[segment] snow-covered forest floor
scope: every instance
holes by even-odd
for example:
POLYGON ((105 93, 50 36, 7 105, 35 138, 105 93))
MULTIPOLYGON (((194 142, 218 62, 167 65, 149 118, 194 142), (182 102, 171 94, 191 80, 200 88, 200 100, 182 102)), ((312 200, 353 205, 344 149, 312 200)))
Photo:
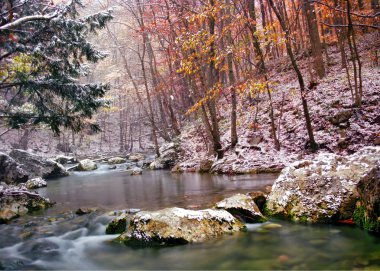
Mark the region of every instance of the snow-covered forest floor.
MULTIPOLYGON (((279 61, 270 64, 270 79, 273 84, 273 98, 278 137, 281 145, 281 150, 276 152, 270 130, 269 103, 265 93, 259 95, 252 104, 248 104, 247 99, 241 95, 238 107, 238 132, 239 142, 235 149, 226 150, 224 159, 214 162, 213 171, 221 173, 244 173, 277 172, 291 161, 307 158, 311 158, 319 152, 331 152, 343 154, 349 154, 355 152, 363 146, 380 144, 380 67, 373 67, 370 58, 370 43, 363 39, 361 43, 361 59, 363 63, 363 105, 359 108, 352 108, 352 101, 345 69, 341 69, 341 58, 337 46, 330 46, 328 51, 329 59, 328 74, 321 80, 317 80, 318 85, 307 93, 307 97, 315 138, 320 147, 317 153, 310 152, 307 147, 307 141, 308 137, 302 109, 298 82, 288 60, 284 58, 279 61), (257 113, 257 126, 253 123, 257 113)), ((187 124, 183 129, 180 139, 182 150, 181 162, 177 170, 192 171, 197 170, 205 160, 215 160, 212 156, 208 155, 204 131, 202 134, 202 123, 198 120, 187 124)), ((228 95, 220 107, 222 143, 223 147, 228 146, 230 141, 230 118, 231 108, 228 102, 228 95)), ((298 60, 307 84, 310 80, 307 66, 312 64, 308 58, 298 60)))

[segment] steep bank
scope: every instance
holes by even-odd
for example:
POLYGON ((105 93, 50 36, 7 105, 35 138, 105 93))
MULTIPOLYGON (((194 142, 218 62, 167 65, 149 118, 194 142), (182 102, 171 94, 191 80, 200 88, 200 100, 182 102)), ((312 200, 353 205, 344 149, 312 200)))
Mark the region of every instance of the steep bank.
MULTIPOLYGON (((252 103, 248 101, 246 93, 241 93, 238 105, 238 145, 233 149, 228 149, 230 142, 230 118, 231 108, 228 93, 221 97, 221 103, 219 112, 222 141, 222 146, 226 149, 225 156, 222 160, 215 162, 214 157, 207 152, 210 147, 206 141, 206 135, 200 119, 193 119, 186 124, 180 137, 180 142, 182 151, 176 171, 195 171, 200 169, 202 161, 213 160, 214 164, 211 170, 218 173, 243 173, 278 172, 285 166, 294 161, 302 159, 310 159, 319 154, 308 151, 307 133, 300 99, 298 90, 299 86, 294 73, 286 58, 271 64, 270 74, 273 90, 272 94, 277 133, 281 146, 281 150, 276 152, 271 134, 269 111, 269 102, 265 94, 260 93, 251 99, 252 103)), ((320 147, 320 152, 330 152, 343 155, 352 154, 364 146, 380 145, 380 67, 372 67, 368 56, 369 50, 363 40, 360 47, 363 64, 363 105, 359 108, 352 107, 352 101, 345 70, 341 69, 339 52, 336 47, 329 47, 329 64, 327 76, 318 82, 317 86, 307 92, 307 96, 315 138, 320 147)), ((308 67, 309 63, 307 59, 299 59, 304 76, 308 74, 308 67)))

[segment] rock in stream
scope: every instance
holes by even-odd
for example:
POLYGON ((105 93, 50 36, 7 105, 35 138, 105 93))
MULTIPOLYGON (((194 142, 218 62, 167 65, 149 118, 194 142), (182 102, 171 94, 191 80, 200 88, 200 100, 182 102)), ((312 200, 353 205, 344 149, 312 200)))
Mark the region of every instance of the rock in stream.
POLYGON ((194 211, 175 207, 152 212, 144 211, 137 213, 131 221, 127 231, 120 236, 119 240, 127 245, 137 246, 146 245, 173 245, 191 243, 197 243, 226 234, 230 234, 245 229, 245 225, 225 210, 214 210, 210 209, 194 211))
POLYGON ((331 222, 354 219, 357 224, 368 230, 378 232, 380 231, 380 147, 366 147, 356 153, 345 157, 329 153, 322 153, 313 160, 298 161, 285 168, 273 186, 267 202, 266 209, 268 214, 292 219, 296 221, 316 223, 331 222))

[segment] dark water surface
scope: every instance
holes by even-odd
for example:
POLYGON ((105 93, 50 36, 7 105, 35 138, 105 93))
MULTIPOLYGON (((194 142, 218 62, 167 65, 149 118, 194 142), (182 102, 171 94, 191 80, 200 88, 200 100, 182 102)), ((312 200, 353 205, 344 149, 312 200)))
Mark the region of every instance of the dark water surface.
POLYGON ((76 173, 68 177, 48 182, 48 187, 38 191, 42 194, 57 202, 55 206, 43 212, 18 219, 7 225, 0 225, 0 269, 189 269, 342 269, 357 269, 380 270, 380 238, 371 235, 355 227, 326 225, 310 226, 277 221, 283 227, 274 229, 266 229, 266 224, 249 224, 248 231, 200 244, 161 248, 146 248, 134 249, 112 242, 116 235, 104 235, 106 223, 113 218, 107 214, 110 210, 135 208, 151 210, 174 206, 192 208, 206 208, 226 196, 237 193, 263 189, 267 185, 273 183, 276 175, 263 175, 221 176, 194 174, 175 174, 165 171, 144 171, 142 176, 129 176, 127 172, 109 171, 104 166, 95 172, 83 173, 76 173), (85 216, 77 216, 73 211, 80 207, 98 207, 98 211, 85 216))

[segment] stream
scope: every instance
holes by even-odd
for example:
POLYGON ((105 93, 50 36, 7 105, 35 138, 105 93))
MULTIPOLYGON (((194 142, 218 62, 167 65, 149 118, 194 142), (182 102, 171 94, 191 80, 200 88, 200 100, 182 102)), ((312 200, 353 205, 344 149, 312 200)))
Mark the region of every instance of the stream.
POLYGON ((113 210, 129 209, 154 210, 174 206, 195 209, 211 207, 214 203, 230 195, 264 189, 265 186, 272 184, 277 176, 272 174, 225 176, 192 173, 174 174, 167 171, 144 171, 142 176, 131 176, 120 167, 112 172, 104 165, 94 172, 75 172, 71 176, 49 181, 48 187, 36 190, 56 203, 52 208, 19 218, 5 225, 0 225, 0 269, 135 269, 290 269, 380 269, 380 239, 356 227, 344 225, 305 225, 273 220, 271 222, 281 224, 282 228, 266 229, 265 224, 248 224, 247 231, 203 243, 161 248, 131 248, 111 241, 118 235, 104 235, 106 224, 113 218, 109 213, 113 210), (81 216, 75 215, 75 210, 84 207, 96 207, 97 211, 81 216))

